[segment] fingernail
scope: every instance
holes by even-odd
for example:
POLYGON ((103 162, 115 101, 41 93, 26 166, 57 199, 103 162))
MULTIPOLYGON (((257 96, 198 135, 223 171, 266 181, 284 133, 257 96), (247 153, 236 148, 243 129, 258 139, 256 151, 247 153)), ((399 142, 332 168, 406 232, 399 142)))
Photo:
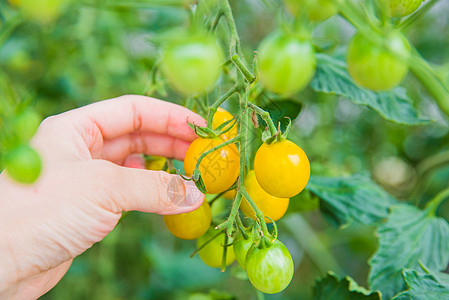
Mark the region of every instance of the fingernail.
POLYGON ((204 196, 199 189, 198 189, 193 181, 184 181, 184 182, 186 193, 185 203, 189 206, 193 206, 203 199, 204 196))

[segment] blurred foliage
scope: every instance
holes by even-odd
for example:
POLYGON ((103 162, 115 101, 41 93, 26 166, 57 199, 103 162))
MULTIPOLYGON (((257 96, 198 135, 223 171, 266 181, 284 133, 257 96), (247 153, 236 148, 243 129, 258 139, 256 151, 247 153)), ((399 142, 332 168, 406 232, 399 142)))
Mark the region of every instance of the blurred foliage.
MULTIPOLYGON (((24 19, 18 11, 4 0, 0 0, 0 82, 10 87, 19 98, 30 99, 42 116, 49 116, 93 102, 126 94, 145 94, 148 90, 153 67, 158 57, 157 37, 168 29, 185 24, 188 18, 186 10, 177 6, 151 5, 143 1, 119 1, 93 0, 73 1, 56 21, 44 24, 24 19)), ((409 75, 404 85, 417 110, 434 122, 426 125, 408 127, 384 120, 377 112, 340 96, 317 93, 308 89, 290 100, 301 104, 301 111, 292 128, 290 138, 305 150, 312 164, 312 176, 342 176, 369 171, 375 181, 400 200, 423 205, 440 191, 448 187, 449 165, 432 165, 434 156, 449 155, 449 126, 436 105, 413 76, 409 75)), ((74 260, 71 268, 61 282, 41 299, 204 299, 263 299, 245 278, 245 273, 235 264, 224 273, 204 265, 197 256, 190 260, 189 255, 195 248, 195 242, 176 239, 166 229, 160 216, 131 212, 105 240, 74 260)), ((312 297, 312 287, 317 277, 323 277, 331 269, 340 277, 348 275, 365 287, 369 269, 367 260, 378 248, 374 228, 351 221, 341 229, 333 228, 316 209, 319 201, 307 191, 292 199, 287 217, 279 222, 280 237, 292 254, 295 264, 295 275, 289 287, 280 295, 265 296, 266 299, 308 299, 312 297)), ((441 0, 409 33, 410 40, 427 59, 434 63, 447 64, 449 60, 449 25, 449 4, 441 0)), ((276 25, 276 19, 257 0, 232 0, 236 21, 247 58, 251 59, 258 44, 276 25)), ((344 53, 344 48, 353 31, 352 27, 336 15, 319 25, 314 32, 316 43, 324 49, 324 53, 344 53)), ((156 97, 182 104, 187 101, 168 88, 157 89, 156 97)), ((449 201, 438 209, 438 215, 449 220, 449 201)), ((0 102, 5 96, 0 88, 0 102)), ((236 109, 231 100, 229 110, 236 109)), ((253 149, 257 149, 257 138, 253 149)))

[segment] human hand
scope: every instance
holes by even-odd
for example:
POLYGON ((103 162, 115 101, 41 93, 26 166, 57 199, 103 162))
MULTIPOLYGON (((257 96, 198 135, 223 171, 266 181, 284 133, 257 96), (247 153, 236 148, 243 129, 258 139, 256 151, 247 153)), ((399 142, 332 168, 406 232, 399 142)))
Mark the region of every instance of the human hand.
POLYGON ((186 121, 204 126, 204 120, 198 115, 178 105, 142 96, 125 96, 100 102, 45 119, 32 141, 32 145, 37 149, 43 160, 43 171, 37 182, 30 186, 21 185, 12 181, 4 171, 0 176, 0 298, 35 299, 50 290, 65 274, 74 258, 102 239, 115 227, 123 211, 135 210, 160 214, 174 214, 192 211, 200 206, 204 199, 193 183, 162 171, 152 171, 123 167, 127 158, 134 153, 165 156, 183 160, 189 144, 196 136, 186 121))

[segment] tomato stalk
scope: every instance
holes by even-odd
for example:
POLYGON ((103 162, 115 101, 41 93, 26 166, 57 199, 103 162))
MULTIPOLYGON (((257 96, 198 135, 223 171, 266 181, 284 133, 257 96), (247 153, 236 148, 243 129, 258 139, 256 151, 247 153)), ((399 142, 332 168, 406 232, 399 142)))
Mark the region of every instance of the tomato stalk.
POLYGON ((217 110, 219 106, 231 97, 237 92, 238 88, 239 87, 235 86, 233 88, 229 90, 216 101, 213 105, 209 107, 208 114, 207 126, 208 128, 212 128, 212 124, 214 115, 217 110))
POLYGON ((438 194, 430 201, 428 202, 426 206, 426 210, 428 211, 428 215, 433 216, 436 214, 436 211, 440 204, 449 197, 449 188, 446 188, 446 189, 442 191, 438 194))

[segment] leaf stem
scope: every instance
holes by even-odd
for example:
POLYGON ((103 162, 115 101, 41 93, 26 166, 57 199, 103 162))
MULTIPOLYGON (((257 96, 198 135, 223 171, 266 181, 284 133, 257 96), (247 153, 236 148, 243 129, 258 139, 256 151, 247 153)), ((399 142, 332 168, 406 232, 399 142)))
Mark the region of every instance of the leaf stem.
POLYGON ((446 188, 434 197, 432 200, 427 203, 426 207, 425 207, 429 214, 430 215, 434 216, 436 213, 437 209, 442 202, 448 198, 449 198, 449 188, 446 188))

